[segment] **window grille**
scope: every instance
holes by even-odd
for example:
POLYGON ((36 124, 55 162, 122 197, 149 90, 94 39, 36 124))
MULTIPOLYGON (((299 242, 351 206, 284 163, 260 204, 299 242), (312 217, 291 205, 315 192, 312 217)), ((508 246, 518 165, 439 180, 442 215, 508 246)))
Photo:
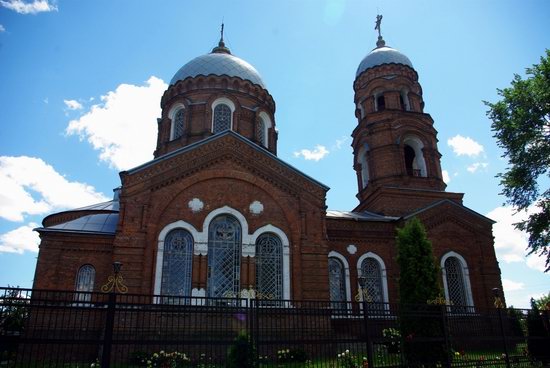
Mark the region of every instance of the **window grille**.
POLYGON ((83 293, 76 293, 75 300, 80 301, 91 301, 91 294, 88 292, 92 292, 94 288, 95 276, 95 268, 91 265, 87 265, 83 265, 79 270, 77 274, 75 285, 75 291, 83 293))
POLYGON ((241 226, 237 219, 229 215, 221 215, 212 220, 209 226, 208 241, 208 272, 207 295, 210 297, 238 297, 240 290, 240 274, 241 252, 241 226))
POLYGON ((282 243, 279 237, 271 233, 267 233, 259 236, 256 242, 256 279, 257 297, 260 299, 283 299, 283 248, 282 243))
POLYGON ((214 109, 214 120, 213 133, 219 133, 231 129, 231 110, 228 105, 222 104, 218 104, 214 109))
POLYGON ((265 122, 262 120, 264 119, 260 119, 257 124, 256 129, 257 129, 256 134, 258 141, 259 144, 265 147, 266 145, 265 125, 265 122))
POLYGON ((179 138, 183 135, 184 129, 184 109, 182 108, 177 111, 177 112, 174 117, 173 128, 173 139, 175 139, 179 138))
POLYGON ((466 296, 465 283, 461 262, 455 257, 450 257, 445 260, 444 266, 447 284, 447 290, 450 301, 452 305, 457 306, 464 306, 468 305, 466 296))
POLYGON ((331 302, 333 308, 338 309, 345 309, 346 307, 345 303, 347 299, 345 284, 345 270, 344 266, 341 261, 336 258, 332 257, 328 259, 329 275, 329 280, 330 298, 331 302))
POLYGON ((365 278, 365 285, 364 287, 367 294, 366 297, 366 301, 370 302, 379 303, 383 303, 384 299, 382 283, 382 277, 381 268, 379 263, 376 259, 372 258, 367 258, 362 262, 361 269, 361 273, 365 278))
MULTIPOLYGON (((192 267, 193 245, 193 237, 187 230, 181 229, 176 229, 169 232, 166 236, 164 242, 164 249, 162 269, 161 290, 161 295, 180 296, 191 296, 192 267)), ((163 303, 178 304, 180 299, 176 298, 163 298, 163 303)))

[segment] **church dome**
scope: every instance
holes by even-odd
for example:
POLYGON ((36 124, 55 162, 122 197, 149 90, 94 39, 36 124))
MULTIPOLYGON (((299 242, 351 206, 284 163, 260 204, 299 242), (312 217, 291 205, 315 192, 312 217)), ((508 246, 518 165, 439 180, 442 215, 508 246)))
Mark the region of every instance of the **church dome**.
POLYGON ((206 76, 211 75, 235 77, 249 81, 260 86, 265 89, 266 87, 258 71, 251 65, 247 62, 231 54, 228 48, 221 41, 219 46, 213 49, 211 53, 200 56, 190 61, 180 68, 169 83, 173 85, 179 81, 191 77, 195 77, 201 75, 206 76))
POLYGON ((379 41, 378 47, 374 49, 368 54, 364 57, 359 66, 356 73, 356 78, 365 71, 376 66, 387 64, 399 64, 408 66, 413 69, 412 63, 409 58, 397 50, 385 45, 379 41))

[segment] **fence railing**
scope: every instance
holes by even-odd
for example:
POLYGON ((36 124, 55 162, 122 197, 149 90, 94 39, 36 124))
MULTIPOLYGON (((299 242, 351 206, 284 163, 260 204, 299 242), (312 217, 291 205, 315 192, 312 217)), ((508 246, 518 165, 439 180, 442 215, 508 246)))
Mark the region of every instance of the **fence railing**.
POLYGON ((188 297, 150 295, 87 293, 9 288, 0 288, 0 367, 89 367, 94 363, 102 367, 136 367, 159 366, 171 359, 186 367, 225 367, 240 333, 246 334, 246 344, 255 366, 266 367, 400 367, 410 366, 475 367, 530 367, 550 360, 547 355, 550 347, 548 310, 534 316, 526 310, 497 308, 483 310, 479 308, 438 305, 407 306, 400 309, 393 304, 315 301, 188 297), (539 330, 533 327, 538 320, 539 330))

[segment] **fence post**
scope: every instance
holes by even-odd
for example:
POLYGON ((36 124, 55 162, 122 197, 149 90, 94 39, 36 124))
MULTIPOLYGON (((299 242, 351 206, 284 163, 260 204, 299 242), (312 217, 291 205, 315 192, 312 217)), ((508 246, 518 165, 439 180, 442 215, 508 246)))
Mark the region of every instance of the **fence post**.
POLYGON ((441 314, 442 320, 442 325, 444 337, 445 345, 446 368, 450 368, 452 364, 450 356, 451 346, 450 341, 450 337, 447 320, 447 308, 446 304, 441 304, 440 307, 441 314))
POLYGON ((362 301, 364 322, 366 345, 367 343, 367 359, 368 367, 370 368, 374 368, 374 360, 372 343, 369 332, 368 309, 368 305, 363 295, 362 301))
POLYGON ((112 343, 114 324, 115 311, 116 305, 116 292, 112 292, 108 294, 107 314, 106 317, 104 336, 102 349, 101 368, 110 368, 111 353, 112 343))
POLYGON ((510 364, 508 348, 507 340, 506 335, 502 313, 502 311, 505 307, 503 302, 500 296, 500 289, 496 288, 492 289, 494 296, 494 305, 498 312, 499 321, 504 350, 506 366, 508 368, 510 368, 510 364))

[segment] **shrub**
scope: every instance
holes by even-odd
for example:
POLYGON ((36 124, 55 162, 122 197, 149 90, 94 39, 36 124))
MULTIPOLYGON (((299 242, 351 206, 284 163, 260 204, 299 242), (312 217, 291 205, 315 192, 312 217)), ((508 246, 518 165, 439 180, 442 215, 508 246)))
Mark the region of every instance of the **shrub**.
POLYGON ((531 358, 544 364, 550 362, 550 354, 547 349, 550 345, 550 332, 545 328, 543 316, 533 298, 531 300, 531 309, 528 313, 527 320, 527 327, 529 336, 528 343, 528 352, 531 358))
POLYGON ((227 359, 226 368, 251 368, 255 367, 256 357, 256 349, 251 338, 244 332, 241 332, 237 337, 234 342, 229 349, 227 359))

